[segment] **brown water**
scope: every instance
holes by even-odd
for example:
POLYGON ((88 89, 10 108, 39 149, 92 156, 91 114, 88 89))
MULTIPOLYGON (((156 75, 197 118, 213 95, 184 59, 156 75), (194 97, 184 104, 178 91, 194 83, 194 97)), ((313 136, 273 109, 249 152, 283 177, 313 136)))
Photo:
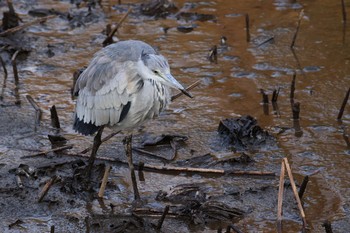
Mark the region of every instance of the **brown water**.
MULTIPOLYGON (((130 15, 119 30, 117 35, 120 40, 133 39, 143 40, 157 47, 162 54, 168 58, 174 76, 187 86, 200 79, 203 83, 192 92, 194 99, 180 98, 171 105, 169 111, 155 121, 150 122, 144 131, 160 133, 176 133, 188 135, 190 139, 188 145, 200 154, 214 151, 211 140, 220 119, 248 114, 257 118, 261 126, 276 134, 279 148, 265 153, 257 159, 259 167, 267 167, 271 164, 278 168, 282 157, 286 156, 290 162, 296 179, 300 182, 303 176, 312 174, 304 199, 306 217, 312 232, 323 232, 322 221, 327 219, 333 222, 333 227, 341 232, 349 227, 350 215, 349 166, 350 152, 343 139, 343 131, 349 128, 350 120, 350 106, 346 107, 342 122, 337 122, 336 118, 342 101, 350 84, 349 64, 350 58, 349 38, 343 32, 340 1, 327 0, 321 1, 245 1, 228 1, 220 0, 187 2, 179 0, 175 4, 180 8, 185 5, 194 7, 188 11, 216 15, 216 21, 200 21, 188 22, 172 18, 155 20, 144 16, 130 15), (293 71, 297 71, 295 99, 301 103, 300 124, 303 133, 301 137, 296 137, 294 131, 289 96, 293 71), (273 89, 281 87, 278 105, 281 115, 277 116, 269 105, 269 115, 264 114, 261 102, 261 87, 271 96, 273 89), (290 47, 297 23, 299 12, 303 9, 304 13, 295 47, 295 51, 302 69, 300 70, 290 47), (210 63, 207 57, 210 48, 215 45, 219 46, 218 64, 210 63), (251 42, 246 42, 245 17, 246 12, 250 17, 251 42), (198 25, 192 32, 184 34, 175 28, 180 25, 193 25, 198 25), (221 36, 227 37, 227 47, 223 48, 219 45, 221 36), (274 36, 273 42, 258 46, 263 41, 274 36), (171 28, 164 33, 166 27, 171 28), (287 129, 277 134, 283 128, 287 129)), ((105 19, 72 30, 66 22, 58 17, 47 22, 44 27, 40 25, 30 27, 28 33, 39 37, 42 45, 32 52, 27 60, 19 62, 21 81, 21 97, 29 94, 36 100, 44 111, 44 121, 49 121, 49 108, 53 105, 57 106, 62 122, 62 126, 67 137, 74 141, 90 142, 91 138, 78 137, 71 129, 74 102, 70 96, 73 72, 87 64, 94 52, 100 49, 104 37, 101 33, 107 23, 117 23, 122 15, 113 8, 115 1, 105 1, 104 5, 105 19), (55 56, 48 58, 46 52, 48 43, 56 47, 55 56)), ((269 216, 257 218, 247 218, 238 224, 244 232, 275 232, 276 206, 271 206, 271 212, 269 216)), ((40 7, 65 11, 74 6, 67 2, 49 1, 37 1, 40 7)), ((288 233, 300 230, 300 221, 287 216, 284 226, 288 233)), ((145 193, 165 184, 160 180, 150 187, 145 187, 145 193)), ((25 15, 28 8, 18 10, 24 20, 32 19, 25 15)), ((182 154, 183 159, 190 157, 190 152, 182 154)), ((121 1, 128 3, 136 3, 139 1, 121 1)), ((207 228, 206 232, 216 232, 207 228)))

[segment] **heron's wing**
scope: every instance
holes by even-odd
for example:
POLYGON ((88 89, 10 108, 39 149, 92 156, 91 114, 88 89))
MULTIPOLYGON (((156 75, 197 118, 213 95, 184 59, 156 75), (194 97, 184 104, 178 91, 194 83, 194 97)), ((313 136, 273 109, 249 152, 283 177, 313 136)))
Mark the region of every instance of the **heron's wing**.
POLYGON ((79 93, 76 106, 76 115, 78 119, 84 123, 99 126, 108 124, 110 125, 114 125, 121 121, 126 115, 130 107, 131 95, 141 89, 143 85, 143 80, 138 74, 136 68, 137 61, 128 61, 122 62, 113 60, 108 56, 101 54, 95 57, 86 70, 82 73, 77 82, 75 90, 80 92, 79 93))

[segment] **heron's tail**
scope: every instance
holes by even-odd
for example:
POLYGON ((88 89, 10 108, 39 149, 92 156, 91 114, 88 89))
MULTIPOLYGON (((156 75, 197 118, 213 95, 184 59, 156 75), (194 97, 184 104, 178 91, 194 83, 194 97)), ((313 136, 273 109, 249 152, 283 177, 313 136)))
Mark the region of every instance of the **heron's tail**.
POLYGON ((84 135, 91 135, 98 131, 98 130, 100 127, 101 126, 97 126, 92 123, 84 123, 84 121, 79 119, 76 115, 75 118, 73 126, 73 129, 78 132, 84 135))

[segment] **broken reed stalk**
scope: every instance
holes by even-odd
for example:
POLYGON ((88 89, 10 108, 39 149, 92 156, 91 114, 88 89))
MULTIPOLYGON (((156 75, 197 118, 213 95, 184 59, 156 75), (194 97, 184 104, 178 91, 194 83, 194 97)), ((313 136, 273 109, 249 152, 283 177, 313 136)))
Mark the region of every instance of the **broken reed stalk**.
MULTIPOLYGON (((218 169, 195 168, 189 167, 183 167, 167 166, 145 165, 144 164, 144 169, 156 171, 167 172, 182 172, 203 173, 209 174, 226 175, 241 175, 262 176, 275 176, 275 172, 253 171, 238 171, 218 169)), ((104 157, 96 157, 96 159, 111 162, 123 164, 128 164, 128 163, 110 158, 104 157)), ((64 155, 75 156, 85 158, 89 158, 90 156, 82 154, 66 154, 64 155)), ((137 168, 138 168, 138 165, 133 165, 137 168)))
MULTIPOLYGON (((190 85, 186 88, 186 91, 189 91, 193 89, 198 86, 201 82, 201 80, 197 80, 197 81, 190 85)), ((171 97, 171 101, 173 101, 183 95, 182 91, 181 93, 180 91, 179 93, 174 95, 171 97)))
POLYGON ((329 220, 325 220, 323 224, 321 225, 325 228, 325 232, 328 233, 333 233, 332 226, 331 227, 331 222, 329 220))
POLYGON ((215 45, 209 50, 208 59, 210 62, 214 62, 216 65, 218 60, 217 57, 217 46, 215 45))
POLYGON ((19 52, 19 50, 17 50, 13 55, 11 59, 11 62, 13 67, 13 71, 15 83, 15 89, 14 91, 16 99, 16 105, 20 105, 21 103, 19 93, 19 81, 17 65, 16 60, 17 56, 19 52))
POLYGON ((293 39, 290 47, 293 51, 294 47, 297 37, 299 31, 302 18, 304 14, 304 10, 301 10, 299 14, 297 27, 294 35, 293 38, 293 39))
POLYGON ((282 233, 282 210, 283 200, 284 186, 285 168, 284 161, 282 161, 281 166, 281 170, 279 184, 278 198, 277 215, 277 231, 278 233, 282 233))
POLYGON ((143 170, 144 168, 144 162, 140 161, 138 167, 138 171, 139 181, 145 181, 143 170))
POLYGON ((46 155, 51 152, 55 152, 68 149, 72 149, 73 147, 73 145, 67 145, 65 146, 59 147, 45 151, 29 155, 20 157, 23 158, 30 158, 39 156, 44 155, 46 155))
POLYGON ((294 102, 295 90, 296 75, 296 71, 295 73, 294 71, 292 80, 291 85, 290 96, 290 100, 292 104, 294 102))
POLYGON ((294 180, 293 175, 291 171, 291 169, 287 158, 284 158, 283 160, 285 164, 286 168, 290 181, 294 195, 295 199, 296 199, 297 203, 300 213, 303 223, 303 228, 306 228, 307 225, 306 220, 305 214, 301 203, 294 180))
MULTIPOLYGON (((110 139, 117 134, 121 132, 122 131, 117 131, 119 132, 114 132, 102 139, 101 142, 102 143, 109 140, 110 139)), ((87 148, 80 152, 80 154, 85 154, 90 151, 93 147, 94 146, 91 146, 87 148)))
POLYGON ((346 143, 348 148, 350 148, 350 141, 348 136, 346 132, 343 132, 343 138, 346 143))
POLYGON ((244 233, 239 229, 237 228, 239 227, 234 226, 236 225, 231 224, 227 227, 227 231, 225 232, 232 232, 229 230, 233 230, 234 233, 244 233))
POLYGON ((84 221, 86 226, 86 231, 84 232, 89 233, 90 233, 90 220, 89 216, 86 216, 84 220, 86 221, 84 221))
POLYGON ((109 165, 108 164, 105 168, 104 174, 103 177, 100 188, 98 193, 98 197, 100 198, 104 198, 103 197, 105 190, 108 179, 109 173, 111 169, 111 166, 109 165))
POLYGON ((342 10, 343 25, 344 24, 346 24, 347 19, 346 8, 344 0, 341 0, 342 10))
POLYGON ((15 27, 10 29, 8 29, 0 33, 0 37, 3 37, 16 32, 24 29, 30 26, 37 24, 42 23, 49 19, 55 18, 57 16, 55 15, 49 15, 51 16, 42 17, 27 23, 15 27))
POLYGON ((50 114, 51 119, 51 123, 52 127, 59 129, 60 127, 60 123, 59 119, 55 105, 54 105, 50 108, 50 112, 51 116, 50 114))
POLYGON ((59 177, 55 175, 55 176, 52 177, 45 185, 39 195, 38 202, 41 202, 48 192, 51 187, 55 182, 58 178, 59 177))
POLYGON ((292 104, 292 108, 293 118, 295 120, 299 120, 300 110, 300 103, 298 102, 296 102, 292 104))
POLYGON ((132 148, 132 150, 137 152, 140 153, 147 155, 153 158, 159 159, 163 161, 172 161, 172 159, 168 159, 160 156, 154 153, 138 148, 132 148))
POLYGON ((5 62, 4 61, 1 55, 0 58, 0 62, 4 72, 4 77, 6 81, 8 74, 8 73, 5 62))
POLYGON ((342 103, 342 105, 339 111, 338 115, 337 120, 341 120, 342 117, 347 103, 350 95, 350 88, 349 88, 346 94, 342 103))
POLYGON ((245 18, 246 34, 246 38, 247 42, 250 42, 250 25, 249 14, 245 14, 245 18))
POLYGON ((262 95, 262 100, 263 104, 269 104, 269 101, 268 96, 263 89, 260 89, 260 91, 262 95))
POLYGON ((104 40, 102 44, 103 44, 103 48, 104 47, 108 45, 113 43, 113 37, 114 35, 125 20, 129 14, 132 10, 132 9, 130 6, 128 10, 119 21, 115 27, 109 34, 105 40, 104 40))
POLYGON ((307 183, 308 185, 309 177, 310 176, 306 175, 303 180, 301 185, 299 189, 298 195, 301 200, 302 198, 304 193, 306 189, 307 183))
POLYGON ((42 111, 38 105, 30 95, 26 95, 26 97, 29 102, 35 110, 35 124, 36 126, 40 125, 40 121, 42 113, 42 111))
POLYGON ((159 220, 157 225, 156 228, 158 231, 160 230, 162 226, 166 216, 168 214, 170 206, 168 204, 165 208, 161 217, 159 220))
POLYGON ((50 228, 50 233, 54 233, 55 231, 55 226, 53 224, 50 228))
POLYGON ((274 89, 272 96, 271 102, 274 103, 276 103, 277 102, 280 90, 280 86, 278 89, 274 89))
POLYGON ((140 195, 138 189, 135 172, 132 155, 132 144, 131 146, 132 139, 132 135, 128 135, 130 136, 125 137, 124 141, 124 145, 126 153, 131 176, 132 183, 134 194, 135 201, 136 200, 140 200, 140 195))

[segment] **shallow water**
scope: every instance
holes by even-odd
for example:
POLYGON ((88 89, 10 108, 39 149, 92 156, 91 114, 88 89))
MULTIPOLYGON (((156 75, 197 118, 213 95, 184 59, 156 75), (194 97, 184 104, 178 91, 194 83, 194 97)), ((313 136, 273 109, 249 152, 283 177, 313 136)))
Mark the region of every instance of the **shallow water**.
MULTIPOLYGON (((322 232, 322 222, 326 219, 332 221, 334 230, 339 232, 350 227, 349 174, 348 166, 350 151, 343 139, 343 132, 350 127, 350 106, 346 107, 342 122, 336 120, 341 103, 350 84, 349 63, 349 38, 343 31, 340 1, 281 1, 226 1, 222 0, 204 1, 188 1, 179 0, 175 2, 178 7, 191 6, 189 11, 215 15, 216 19, 209 22, 177 20, 173 17, 158 20, 132 13, 119 29, 117 36, 119 40, 134 39, 143 40, 157 47, 161 54, 168 58, 174 76, 187 86, 200 79, 201 85, 193 90, 194 100, 183 97, 176 100, 160 118, 147 124, 143 131, 158 133, 176 133, 190 136, 188 147, 200 154, 217 151, 215 133, 220 119, 249 114, 257 118, 260 125, 276 134, 278 148, 255 154, 258 168, 277 168, 285 155, 289 159, 296 179, 300 182, 305 175, 311 175, 304 200, 306 216, 311 232, 322 232), (300 123, 303 136, 297 137, 294 131, 289 96, 293 72, 297 72, 295 98, 301 104, 300 123), (280 88, 278 103, 280 117, 275 114, 270 103, 268 115, 264 114, 260 89, 264 89, 270 98, 273 90, 280 88), (297 23, 299 13, 303 8, 304 12, 295 46, 295 52, 300 64, 300 68, 290 48, 297 23), (207 59, 210 48, 218 45, 218 64, 212 63, 207 59), (245 14, 249 14, 251 41, 246 42, 245 14), (179 32, 176 27, 181 25, 196 25, 193 31, 188 33, 179 32), (220 39, 224 35, 227 39, 227 46, 220 46, 220 39), (261 43, 273 37, 271 41, 261 45, 261 43), (165 34, 164 28, 169 28, 165 34)), ((115 1, 104 1, 104 14, 99 10, 93 10, 101 19, 81 27, 71 28, 66 21, 58 17, 40 25, 32 26, 27 30, 29 35, 38 36, 39 40, 34 42, 35 50, 24 60, 18 61, 21 80, 20 94, 24 101, 26 93, 31 95, 44 111, 43 121, 49 124, 49 107, 56 104, 65 135, 74 142, 90 143, 92 139, 76 135, 71 128, 74 105, 70 95, 73 72, 87 64, 94 52, 100 49, 104 37, 101 33, 107 23, 116 23, 127 9, 127 5, 115 7, 115 1), (53 57, 47 57, 48 44, 52 45, 53 57)), ((247 218, 237 223, 244 232, 275 232, 277 198, 268 215, 247 218)), ((64 11, 75 7, 67 1, 38 1, 37 6, 64 11)), ((292 233, 300 230, 301 222, 286 212, 285 228, 292 233)), ((151 186, 144 187, 145 193, 163 186, 167 182, 174 184, 183 182, 182 177, 164 181, 160 179, 151 186)), ((26 13, 29 7, 18 9, 24 20, 32 19, 26 13)), ((190 158, 191 152, 184 150, 179 159, 190 158)), ((8 89, 4 100, 10 101, 13 97, 8 89)), ((30 113, 31 107, 25 102, 24 106, 30 113)), ((136 4, 138 1, 121 1, 136 4)), ((215 230, 204 229, 211 233, 215 230)))

